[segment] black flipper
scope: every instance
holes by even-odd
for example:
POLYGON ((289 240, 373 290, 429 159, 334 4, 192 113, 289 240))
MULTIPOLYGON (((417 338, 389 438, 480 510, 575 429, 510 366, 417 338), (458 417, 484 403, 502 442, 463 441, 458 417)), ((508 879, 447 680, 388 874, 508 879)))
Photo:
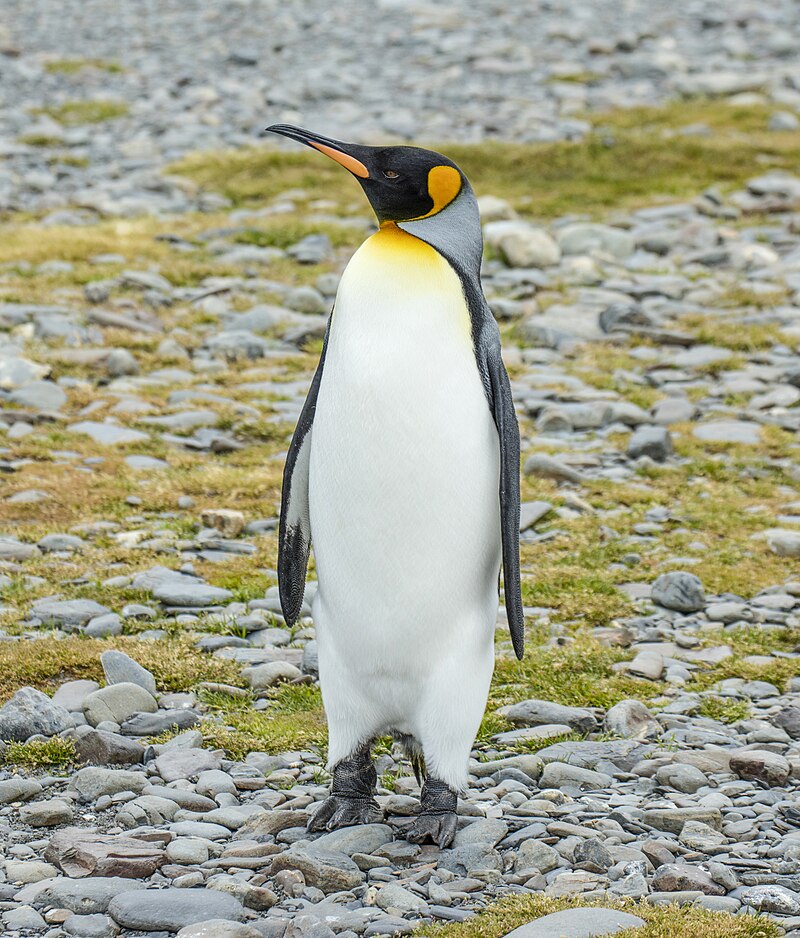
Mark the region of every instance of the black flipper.
POLYGON ((482 359, 491 394, 490 403, 500 443, 500 502, 505 605, 514 650, 518 659, 522 659, 524 652, 524 621, 519 560, 520 492, 520 440, 518 424, 514 408, 510 383, 502 358, 499 331, 493 320, 484 323, 476 353, 482 359))
POLYGON ((283 476, 278 548, 278 575, 280 600, 284 618, 289 626, 293 625, 299 617, 304 597, 306 573, 311 542, 308 493, 311 433, 326 353, 330 322, 324 340, 321 356, 287 454, 283 476))

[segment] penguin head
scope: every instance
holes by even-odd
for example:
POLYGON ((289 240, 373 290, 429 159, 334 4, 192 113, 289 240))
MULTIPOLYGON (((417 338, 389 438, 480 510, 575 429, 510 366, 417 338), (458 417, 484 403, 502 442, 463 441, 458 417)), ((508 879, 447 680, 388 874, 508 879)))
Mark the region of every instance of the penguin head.
POLYGON ((453 202, 468 184, 460 169, 449 158, 433 151, 407 146, 376 147, 342 142, 291 125, 276 124, 267 128, 265 132, 277 133, 305 144, 325 154, 348 170, 360 183, 380 223, 416 221, 434 216, 453 202))

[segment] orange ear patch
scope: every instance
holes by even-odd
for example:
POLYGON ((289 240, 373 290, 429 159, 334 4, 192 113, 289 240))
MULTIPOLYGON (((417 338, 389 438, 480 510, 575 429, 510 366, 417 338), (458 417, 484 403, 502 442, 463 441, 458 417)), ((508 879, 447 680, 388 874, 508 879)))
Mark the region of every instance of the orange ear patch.
POLYGON ((452 166, 441 165, 432 168, 428 175, 428 190, 434 204, 433 209, 427 215, 436 214, 453 201, 460 192, 462 185, 462 180, 460 172, 452 166))
POLYGON ((430 217, 438 213, 453 201, 458 195, 462 187, 462 178, 458 170, 450 166, 440 165, 432 168, 428 174, 428 192, 433 202, 433 207, 428 213, 409 220, 414 221, 430 217))

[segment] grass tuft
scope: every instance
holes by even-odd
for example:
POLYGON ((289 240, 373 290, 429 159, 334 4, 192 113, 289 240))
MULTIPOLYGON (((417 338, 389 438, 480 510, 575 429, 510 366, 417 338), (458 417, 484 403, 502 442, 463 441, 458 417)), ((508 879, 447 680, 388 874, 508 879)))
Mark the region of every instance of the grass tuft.
POLYGON ((3 758, 5 765, 31 768, 54 767, 68 767, 74 763, 76 755, 74 739, 54 737, 47 740, 36 740, 25 742, 12 741, 7 743, 3 758))
POLYGON ((40 148, 55 147, 60 146, 63 142, 60 138, 51 136, 44 134, 27 134, 20 137, 19 141, 26 145, 40 148))
POLYGON ((628 929, 617 933, 617 938, 696 938, 699 934, 706 938, 777 938, 782 932, 777 923, 759 916, 735 916, 724 913, 712 912, 689 906, 653 906, 626 901, 602 900, 587 900, 581 897, 567 898, 553 898, 539 894, 535 895, 520 895, 502 899, 466 922, 423 926, 412 933, 420 938, 501 938, 514 929, 534 919, 559 911, 575 907, 597 907, 621 909, 644 919, 646 924, 640 928, 628 929))
POLYGON ((46 114, 65 126, 74 126, 98 123, 119 118, 127 115, 129 109, 127 104, 121 101, 105 100, 76 100, 37 109, 33 113, 46 114))
MULTIPOLYGON (((690 314, 679 319, 679 326, 691 332, 699 343, 713 345, 739 352, 750 353, 769 349, 783 340, 780 325, 773 323, 746 323, 722 316, 690 314)), ((770 307, 781 301, 783 296, 757 296, 741 288, 727 292, 724 298, 720 298, 717 305, 748 306, 770 307)), ((731 367, 731 360, 715 363, 726 369, 731 367)))
POLYGON ((255 245, 261 247, 270 247, 285 249, 311 234, 326 234, 334 247, 355 247, 364 239, 364 231, 363 227, 306 222, 292 218, 283 218, 266 224, 258 228, 249 228, 234 236, 233 240, 238 243, 255 245))
POLYGON ((253 710, 249 699, 232 697, 218 694, 205 696, 204 700, 213 713, 200 727, 206 744, 224 750, 231 759, 243 759, 250 751, 262 751, 276 753, 289 750, 314 748, 324 750, 327 742, 326 724, 319 688, 313 685, 298 685, 284 684, 270 690, 268 696, 269 708, 264 711, 253 710))
POLYGON ((93 68, 113 74, 121 73, 125 70, 118 62, 99 59, 77 58, 65 58, 52 60, 45 63, 44 70, 52 74, 74 75, 88 68, 93 68))
POLYGON ((76 679, 104 680, 99 656, 103 651, 114 648, 124 651, 154 674, 159 690, 166 692, 185 691, 204 681, 222 682, 238 686, 242 684, 240 670, 235 662, 211 656, 198 651, 190 641, 182 638, 165 640, 154 643, 123 637, 105 640, 70 637, 62 639, 48 637, 35 640, 0 643, 0 702, 4 701, 22 686, 31 686, 44 691, 53 690, 66 681, 76 679))
POLYGON ((732 724, 749 718, 751 714, 751 708, 749 702, 743 700, 713 696, 706 696, 701 701, 699 709, 700 715, 726 724, 732 724))
MULTIPOLYGON (((566 645, 528 645, 523 661, 501 656, 497 659, 486 712, 478 738, 487 743, 492 735, 514 728, 495 712, 497 708, 531 698, 542 699, 571 706, 608 708, 625 698, 648 699, 661 693, 662 684, 633 678, 614 670, 614 665, 631 657, 624 649, 606 647, 582 634, 566 645)), ((536 751, 538 741, 532 741, 524 751, 536 751)))

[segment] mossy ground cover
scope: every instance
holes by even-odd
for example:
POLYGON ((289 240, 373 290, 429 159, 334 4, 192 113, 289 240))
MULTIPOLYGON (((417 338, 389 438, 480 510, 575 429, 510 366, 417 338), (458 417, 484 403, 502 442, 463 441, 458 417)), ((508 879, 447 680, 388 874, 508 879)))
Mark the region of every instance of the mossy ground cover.
POLYGON ((47 61, 44 66, 45 70, 51 74, 68 76, 77 74, 86 69, 95 69, 112 74, 124 72, 124 68, 117 62, 110 60, 87 58, 60 58, 47 61))
MULTIPOLYGON (((0 705, 22 686, 33 686, 51 694, 65 680, 92 679, 103 681, 99 654, 110 648, 122 649, 154 673, 160 691, 189 690, 208 680, 243 687, 239 668, 234 662, 197 651, 186 634, 153 644, 130 636, 101 640, 72 637, 0 644, 0 705)), ((609 649, 583 636, 563 646, 546 645, 543 634, 534 636, 523 663, 504 656, 498 659, 487 711, 478 739, 488 743, 492 734, 513 728, 495 712, 498 707, 534 696, 569 705, 607 707, 630 696, 645 700, 659 694, 662 684, 634 679, 615 671, 613 665, 630 657, 623 649, 609 649)), ((278 752, 290 749, 317 747, 324 751, 327 736, 319 688, 301 684, 281 685, 269 692, 266 710, 253 710, 251 697, 200 693, 209 713, 201 728, 205 739, 239 759, 250 750, 278 752)))
MULTIPOLYGON (((239 277, 243 269, 209 252, 199 238, 204 232, 229 225, 225 213, 190 213, 166 219, 147 216, 122 220, 105 220, 83 226, 40 225, 33 219, 17 216, 0 217, 0 301, 51 304, 55 302, 85 304, 83 289, 88 282, 117 278, 125 269, 148 269, 163 275, 174 287, 195 287, 207 277, 239 277), (53 260, 71 263, 72 269, 66 272, 41 270, 39 265, 53 260), (195 246, 191 252, 176 249, 173 243, 161 237, 167 234, 195 246), (94 263, 93 258, 104 254, 122 255, 124 263, 94 263)), ((363 229, 351 226, 299 224, 290 213, 259 220, 258 226, 245 228, 238 238, 264 241, 283 246, 313 230, 326 232, 336 246, 346 252, 354 249, 363 237, 363 229)), ((331 272, 335 265, 330 262, 300 265, 287 258, 278 258, 262 266, 266 276, 291 285, 314 283, 321 273, 331 272)), ((199 310, 187 302, 159 312, 165 331, 178 326, 189 328, 197 321, 199 310)), ((123 285, 114 290, 112 298, 138 297, 138 291, 123 285)), ((261 299, 274 302, 279 298, 265 290, 261 299)), ((128 335, 128 341, 152 341, 146 337, 128 335)))
POLYGON ((702 935, 706 938, 778 938, 782 931, 775 923, 759 916, 735 916, 688 907, 666 906, 651 906, 645 903, 615 902, 611 900, 557 899, 541 895, 516 896, 501 900, 467 922, 425 926, 414 933, 421 938, 502 938, 512 930, 533 919, 576 906, 593 906, 622 909, 645 920, 644 926, 615 933, 618 938, 697 938, 702 935))
POLYGON ((497 659, 486 712, 479 735, 480 742, 488 742, 493 734, 513 729, 512 725, 496 712, 500 707, 530 699, 542 699, 570 706, 608 708, 623 699, 634 698, 645 700, 657 696, 663 689, 664 684, 629 677, 613 667, 631 656, 625 649, 607 647, 581 633, 567 639, 561 644, 554 644, 545 637, 545 630, 534 631, 527 646, 525 658, 521 661, 507 654, 497 659))
POLYGON ((751 713, 751 708, 748 702, 743 700, 713 696, 707 696, 700 702, 699 713, 703 716, 728 724, 732 724, 748 718, 751 713))
MULTIPOLYGON (((722 317, 693 313, 680 318, 679 325, 691 333, 700 344, 708 344, 738 352, 752 353, 769 349, 784 341, 784 334, 777 323, 751 323, 739 321, 736 317, 722 317)), ((755 306, 772 308, 784 299, 783 295, 775 295, 764 297, 757 297, 745 290, 731 290, 716 303, 721 306, 729 304, 737 308, 755 306)))
MULTIPOLYGON (((606 625, 616 617, 632 613, 632 604, 618 588, 624 582, 650 582, 666 569, 662 563, 671 556, 692 556, 694 570, 711 594, 729 591, 749 598, 763 588, 783 581, 789 573, 786 560, 771 552, 766 540, 758 536, 770 527, 787 502, 787 476, 770 460, 790 453, 792 435, 776 429, 760 448, 721 445, 717 456, 692 437, 690 425, 675 428, 674 439, 679 461, 669 466, 653 467, 628 483, 595 480, 584 485, 583 497, 595 510, 569 519, 545 519, 536 530, 557 532, 552 541, 521 545, 522 567, 531 575, 524 581, 523 596, 526 604, 551 608, 553 620, 584 625, 606 625), (648 508, 668 508, 673 516, 660 532, 657 542, 629 543, 635 526, 644 521, 648 508)), ((564 504, 564 496, 554 482, 529 478, 523 485, 523 498, 551 500, 556 506, 564 504)))
POLYGON ((324 751, 327 739, 325 720, 319 688, 312 685, 281 685, 269 693, 267 710, 254 711, 245 698, 217 698, 208 702, 212 705, 211 716, 201 725, 206 744, 224 749, 231 758, 243 759, 249 751, 261 750, 275 753, 313 747, 324 751))
MULTIPOLYGON (((660 108, 636 108, 588 115, 594 130, 581 141, 528 145, 491 141, 476 145, 430 143, 446 151, 465 171, 479 194, 491 194, 508 199, 521 211, 534 217, 551 218, 571 213, 596 214, 653 202, 659 199, 692 197, 711 184, 730 186, 744 182, 759 167, 797 167, 799 160, 795 133, 767 131, 770 109, 761 105, 731 106, 715 101, 697 100, 670 104, 660 108), (708 135, 681 133, 681 129, 700 123, 708 126, 708 135)), ((206 188, 223 193, 237 205, 255 205, 280 195, 283 190, 300 187, 313 198, 332 199, 341 205, 362 204, 352 180, 335 165, 312 153, 280 151, 267 144, 249 150, 191 156, 172 167, 176 174, 187 176, 206 188)))
POLYGON ((75 763, 76 759, 75 743, 73 739, 56 737, 46 740, 33 740, 25 742, 8 742, 2 755, 2 763, 13 768, 37 769, 60 768, 66 768, 75 763))
MULTIPOLYGON (((788 567, 757 536, 785 506, 791 481, 775 462, 795 454, 793 437, 776 427, 764 427, 762 447, 702 443, 685 424, 672 428, 678 459, 669 465, 645 468, 627 482, 587 481, 579 493, 590 510, 542 520, 536 531, 556 533, 552 540, 522 544, 525 603, 546 609, 547 629, 535 629, 523 664, 505 656, 508 637, 498 636, 501 651, 481 740, 510 727, 494 713, 497 707, 533 696, 569 704, 606 707, 625 697, 653 698, 663 685, 633 680, 613 668, 630 655, 623 649, 608 649, 586 637, 589 627, 607 625, 635 610, 618 585, 655 579, 667 557, 692 555, 698 562, 693 568, 710 591, 729 590, 747 596, 785 579, 788 567), (628 538, 650 507, 668 507, 673 515, 655 544, 638 547, 639 560, 630 563, 628 538), (550 628, 564 632, 564 644, 551 644, 550 628)), ((796 136, 766 131, 769 109, 695 101, 591 116, 595 131, 581 142, 530 146, 497 144, 445 147, 474 180, 476 191, 508 198, 525 216, 547 218, 573 211, 596 216, 659 200, 691 197, 712 181, 734 185, 770 166, 797 167, 796 136), (709 136, 683 135, 682 126, 706 123, 709 136)), ((86 522, 129 519, 133 495, 145 529, 159 528, 176 539, 194 536, 202 509, 226 504, 250 518, 273 514, 279 500, 282 459, 292 428, 273 407, 281 395, 258 395, 259 419, 239 415, 228 404, 204 403, 247 447, 239 452, 209 456, 166 445, 154 432, 148 442, 109 451, 55 422, 8 444, 15 458, 30 461, 4 481, 3 496, 34 488, 51 496, 32 505, 0 499, 0 526, 27 541, 86 522), (166 459, 169 469, 143 477, 126 466, 124 456, 133 451, 166 459), (103 457, 88 486, 80 461, 65 466, 58 451, 76 451, 81 459, 103 457), (177 493, 194 498, 192 510, 177 511, 177 493)), ((230 226, 228 213, 216 211, 167 217, 103 220, 81 226, 42 225, 32 218, 14 215, 0 222, 0 300, 86 307, 83 286, 133 268, 157 271, 176 286, 195 287, 209 276, 238 277, 242 269, 207 249, 207 233, 230 226), (92 258, 105 253, 123 254, 124 262, 97 265, 92 258), (50 261, 69 261, 69 271, 39 268, 50 261)), ((295 208, 249 219, 230 236, 231 243, 284 248, 308 234, 324 231, 335 247, 332 261, 305 266, 283 258, 263 266, 263 276, 295 286, 314 282, 320 274, 338 270, 362 237, 368 208, 352 178, 315 153, 282 151, 267 145, 230 154, 197 154, 171 168, 187 185, 223 193, 237 206, 256 208, 289 199, 295 208)), ((198 653, 187 635, 174 634, 165 649, 129 636, 109 642, 49 638, 0 646, 0 699, 26 682, 49 690, 70 677, 100 677, 99 654, 105 647, 122 647, 155 672, 161 689, 186 689, 205 679, 237 682, 238 669, 229 661, 198 653)), ((8 610, 0 625, 13 632, 31 600, 57 589, 66 598, 93 598, 115 609, 145 596, 101 586, 111 564, 128 573, 173 560, 154 550, 129 550, 109 535, 92 539, 84 552, 69 559, 44 557, 26 562, 25 573, 45 579, 38 587, 17 578, 3 591, 8 610)), ((325 744, 321 699, 299 690, 281 692, 261 713, 232 702, 214 701, 203 733, 234 755, 253 748, 272 750, 325 744)), ((726 371, 783 339, 776 325, 738 321, 764 299, 731 287, 716 302, 732 319, 692 314, 675 324, 698 340, 729 348, 739 356, 713 366, 726 371)), ((586 346, 565 358, 565 371, 648 409, 662 394, 642 381, 634 341, 625 346, 612 342, 586 346)), ((189 349, 201 343, 201 329, 217 317, 186 300, 157 311, 163 332, 154 336, 103 327, 103 343, 132 350, 144 371, 182 364, 157 353, 160 340, 179 328, 189 349)), ((249 381, 292 381, 313 371, 321 345, 317 340, 266 365, 233 363, 227 370, 193 380, 238 404, 257 400, 239 386, 249 381)), ((262 594, 276 561, 275 536, 270 532, 252 539, 258 555, 196 565, 199 573, 243 601, 262 594)), ((77 379, 67 410, 99 405, 92 419, 105 419, 115 400, 97 387, 99 365, 76 364, 63 341, 53 340, 35 346, 35 358, 48 363, 52 376, 77 379)), ((781 683, 795 675, 786 661, 757 666, 745 660, 755 652, 738 643, 728 662, 698 674, 692 688, 703 691, 723 676, 758 676, 781 683)), ((557 508, 570 506, 566 491, 549 480, 523 479, 523 499, 545 498, 557 508)), ((135 390, 157 413, 164 413, 172 386, 150 385, 135 390)), ((707 696, 702 704, 708 715, 735 722, 739 713, 707 696)), ((112 291, 112 300, 140 304, 140 294, 123 284, 112 291)), ((247 309, 255 297, 231 290, 231 308, 247 309)), ((117 422, 150 433, 138 415, 121 414, 117 422)), ((522 418, 523 434, 535 441, 533 422, 522 418)), ((625 435, 597 444, 624 448, 625 435)), ((281 302, 267 288, 255 300, 281 302)), ((78 106, 71 119, 85 119, 93 114, 78 106)))
POLYGON ((123 117, 128 113, 128 107, 124 102, 104 99, 78 100, 68 101, 38 109, 36 113, 46 114, 66 127, 98 123, 123 117))
POLYGON ((201 653, 186 639, 165 640, 155 643, 125 637, 103 640, 80 637, 48 638, 30 641, 0 643, 0 701, 4 702, 21 686, 32 686, 46 692, 54 692, 61 683, 70 680, 83 679, 104 680, 99 658, 103 651, 114 648, 127 652, 154 674, 158 689, 163 692, 181 691, 193 688, 202 681, 222 682, 242 686, 240 670, 233 662, 201 653))

